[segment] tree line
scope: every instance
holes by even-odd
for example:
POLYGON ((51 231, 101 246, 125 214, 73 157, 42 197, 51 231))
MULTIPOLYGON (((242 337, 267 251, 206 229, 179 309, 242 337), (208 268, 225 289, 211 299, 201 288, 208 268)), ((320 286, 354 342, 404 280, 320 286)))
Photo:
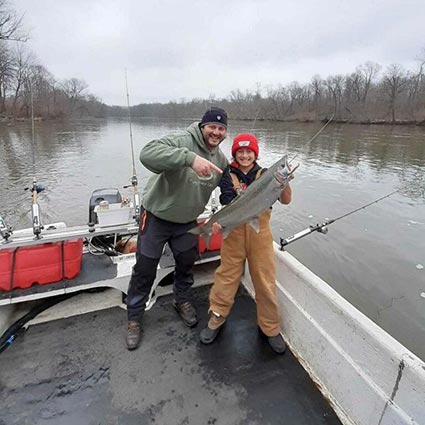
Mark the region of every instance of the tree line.
MULTIPOLYGON (((288 120, 311 121, 323 120, 335 113, 335 121, 344 122, 373 123, 413 123, 425 125, 425 47, 417 60, 417 67, 413 70, 407 70, 398 64, 391 64, 384 69, 376 62, 366 62, 347 75, 337 74, 323 78, 317 74, 307 83, 292 82, 286 85, 281 84, 276 87, 257 85, 254 90, 233 90, 226 98, 217 98, 214 94, 205 99, 171 101, 167 103, 144 103, 131 107, 130 113, 134 117, 159 118, 199 118, 208 106, 218 105, 226 109, 232 119, 284 121, 288 120)), ((7 0, 0 0, 0 118, 17 120, 30 117, 32 108, 35 116, 43 118, 127 117, 127 107, 109 106, 88 91, 88 86, 85 81, 75 78, 57 80, 36 58, 24 43, 29 37, 22 30, 22 19, 9 6, 7 0)))
POLYGON ((33 111, 35 118, 50 118, 95 116, 106 116, 107 107, 98 98, 87 92, 88 85, 81 79, 73 78, 58 80, 39 62, 34 54, 26 47, 25 42, 29 39, 29 35, 25 32, 22 22, 24 16, 19 16, 6 0, 0 0, 0 116, 3 120, 8 119, 17 120, 30 117, 33 111))
MULTIPOLYGON (((425 124, 425 49, 422 59, 418 59, 417 70, 405 70, 401 65, 393 64, 384 69, 376 62, 367 62, 359 66, 349 75, 333 75, 323 78, 318 75, 313 76, 310 82, 303 84, 295 82, 285 85, 263 87, 259 83, 254 90, 233 90, 228 97, 221 99, 211 96, 207 99, 194 99, 190 101, 170 102, 166 104, 143 104, 133 107, 131 111, 133 116, 168 118, 199 117, 208 106, 221 105, 233 119, 286 121, 287 120, 312 121, 323 120, 335 113, 335 121, 344 122, 371 123, 414 123, 425 124)), ((116 115, 124 113, 116 108, 110 111, 116 115)))
POLYGON ((88 84, 84 81, 77 78, 58 80, 41 64, 37 60, 32 52, 27 49, 25 44, 18 43, 10 48, 10 43, 0 40, 0 116, 4 119, 19 120, 29 118, 33 110, 34 116, 38 118, 91 117, 103 117, 107 115, 107 107, 98 98, 87 92, 88 84))

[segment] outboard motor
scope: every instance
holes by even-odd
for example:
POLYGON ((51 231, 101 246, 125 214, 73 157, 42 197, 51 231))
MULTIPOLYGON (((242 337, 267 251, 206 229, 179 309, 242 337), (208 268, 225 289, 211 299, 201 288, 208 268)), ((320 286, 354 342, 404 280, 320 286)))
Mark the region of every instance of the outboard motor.
POLYGON ((93 192, 89 202, 89 223, 98 224, 98 219, 97 215, 94 210, 95 206, 99 205, 101 201, 106 201, 110 204, 121 203, 122 201, 122 197, 118 189, 114 188, 107 188, 103 189, 98 189, 93 192))

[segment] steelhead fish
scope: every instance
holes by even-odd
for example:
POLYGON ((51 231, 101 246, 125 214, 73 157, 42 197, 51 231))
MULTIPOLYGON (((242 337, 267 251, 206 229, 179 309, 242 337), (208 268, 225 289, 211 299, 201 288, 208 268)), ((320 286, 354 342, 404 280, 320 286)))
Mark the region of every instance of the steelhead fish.
MULTIPOLYGON (((292 169, 289 165, 298 155, 297 153, 288 163, 288 156, 284 155, 269 168, 257 179, 252 183, 230 203, 211 216, 209 220, 203 224, 192 229, 189 232, 196 235, 201 235, 205 240, 208 247, 212 233, 212 225, 215 223, 221 224, 223 237, 226 238, 231 230, 235 227, 240 224, 249 222, 253 229, 258 233, 259 231, 259 225, 258 216, 263 212, 269 209, 279 198, 282 191, 288 184, 294 171, 298 168, 299 164, 292 169)), ((315 140, 332 121, 335 115, 333 114, 316 134, 304 143, 302 148, 315 140)))
POLYGON ((259 231, 259 225, 258 216, 263 212, 269 209, 279 198, 282 191, 287 185, 293 173, 299 165, 291 169, 288 162, 288 156, 284 155, 269 168, 257 179, 253 182, 230 203, 211 216, 207 222, 190 230, 189 232, 196 235, 201 235, 205 240, 208 247, 212 233, 212 225, 215 223, 221 224, 223 237, 226 238, 231 230, 240 224, 249 222, 252 228, 258 233, 259 231))

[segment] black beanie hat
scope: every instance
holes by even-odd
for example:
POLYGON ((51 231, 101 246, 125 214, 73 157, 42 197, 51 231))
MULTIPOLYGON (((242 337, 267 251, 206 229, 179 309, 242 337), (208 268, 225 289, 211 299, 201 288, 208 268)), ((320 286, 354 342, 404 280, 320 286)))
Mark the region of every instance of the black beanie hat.
POLYGON ((205 113, 202 118, 200 125, 202 127, 211 123, 217 123, 222 125, 227 128, 227 114, 222 108, 214 107, 210 107, 205 113))

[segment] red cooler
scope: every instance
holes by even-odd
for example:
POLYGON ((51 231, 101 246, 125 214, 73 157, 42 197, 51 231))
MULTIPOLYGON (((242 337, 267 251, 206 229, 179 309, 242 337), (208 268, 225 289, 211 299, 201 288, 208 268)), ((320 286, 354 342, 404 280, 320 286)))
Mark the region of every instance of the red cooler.
POLYGON ((35 284, 43 285, 60 281, 65 278, 70 279, 75 278, 80 272, 82 260, 83 242, 82 238, 78 240, 44 244, 35 246, 10 249, 0 250, 0 290, 7 291, 17 288, 25 289, 30 287, 35 284))

